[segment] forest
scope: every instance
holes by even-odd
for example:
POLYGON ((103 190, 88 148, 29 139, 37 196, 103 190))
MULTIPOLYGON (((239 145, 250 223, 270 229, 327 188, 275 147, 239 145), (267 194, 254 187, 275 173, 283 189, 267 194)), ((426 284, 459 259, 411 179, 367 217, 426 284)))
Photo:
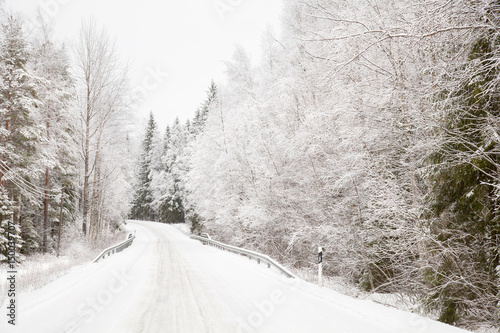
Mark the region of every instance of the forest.
POLYGON ((20 264, 27 256, 38 253, 51 253, 59 255, 61 238, 86 240, 91 243, 108 237, 127 217, 131 199, 132 164, 127 162, 132 145, 129 139, 133 101, 128 98, 128 69, 117 56, 115 42, 102 27, 92 20, 84 21, 76 43, 70 47, 53 40, 50 25, 40 17, 35 25, 1 7, 0 67, 0 261, 6 261, 9 237, 15 238, 16 260, 20 264), (13 232, 7 233, 10 223, 14 224, 13 232))
POLYGON ((254 62, 243 48, 237 47, 231 60, 226 63, 226 79, 208 86, 207 97, 191 119, 184 123, 179 120, 160 131, 152 113, 145 129, 131 214, 133 218, 171 223, 188 222, 193 233, 208 232, 224 242, 263 252, 294 268, 314 271, 317 245, 325 248, 325 275, 339 278, 365 291, 403 295, 419 304, 415 310, 450 324, 472 329, 499 325, 500 249, 499 198, 500 192, 499 51, 500 1, 390 0, 290 0, 285 5, 280 35, 270 30, 262 37, 262 58, 254 62))
POLYGON ((0 48, 0 261, 6 261, 8 223, 14 223, 18 262, 35 253, 59 253, 59 235, 73 235, 91 242, 104 238, 127 218, 173 223, 188 223, 193 233, 207 232, 221 241, 259 251, 299 271, 314 271, 317 246, 324 247, 324 276, 336 277, 366 292, 404 295, 418 305, 414 310, 445 322, 472 330, 500 326, 500 77, 500 0, 290 0, 284 5, 280 33, 270 30, 262 36, 262 56, 256 61, 240 46, 226 65, 225 81, 209 83, 206 98, 188 121, 178 119, 163 130, 158 127, 153 111, 149 117, 141 143, 132 140, 136 103, 130 96, 129 70, 117 54, 115 42, 104 28, 92 20, 84 21, 72 47, 54 41, 47 22, 32 24, 2 9, 0 48))

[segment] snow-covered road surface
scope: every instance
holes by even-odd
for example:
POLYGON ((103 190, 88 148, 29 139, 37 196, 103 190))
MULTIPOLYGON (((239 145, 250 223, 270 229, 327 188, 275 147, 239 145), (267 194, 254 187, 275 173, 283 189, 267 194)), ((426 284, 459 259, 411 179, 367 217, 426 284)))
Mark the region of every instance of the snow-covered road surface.
POLYGON ((218 250, 191 239, 173 226, 148 222, 131 222, 128 227, 136 230, 136 239, 131 247, 98 263, 81 266, 62 278, 38 290, 19 297, 18 324, 15 328, 8 324, 4 313, 0 327, 0 332, 46 333, 79 332, 86 333, 167 332, 192 333, 212 332, 225 333, 281 332, 390 333, 457 333, 465 331, 424 318, 367 301, 354 299, 324 288, 320 288, 298 279, 291 279, 243 257, 218 250))

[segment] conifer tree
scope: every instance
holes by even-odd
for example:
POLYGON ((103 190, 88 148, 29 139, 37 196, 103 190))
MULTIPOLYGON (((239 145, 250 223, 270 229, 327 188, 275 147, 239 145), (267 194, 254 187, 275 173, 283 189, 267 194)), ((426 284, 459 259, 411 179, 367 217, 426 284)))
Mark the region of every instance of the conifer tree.
MULTIPOLYGON (((491 31, 482 34, 471 46, 468 57, 463 64, 450 71, 446 88, 440 95, 444 109, 441 125, 441 144, 431 156, 432 170, 430 175, 431 185, 428 201, 430 210, 429 227, 432 239, 428 248, 431 263, 424 276, 429 288, 428 304, 440 311, 440 320, 450 324, 463 324, 480 320, 496 321, 494 315, 498 300, 499 282, 496 270, 500 263, 500 218, 499 213, 500 175, 499 171, 500 161, 498 154, 500 143, 497 125, 500 121, 500 99, 497 93, 499 87, 497 82, 500 72, 496 66, 500 41, 497 34, 491 31)), ((485 10, 493 21, 498 14, 498 5, 485 10)))
POLYGON ((15 16, 10 16, 2 26, 3 36, 0 47, 0 62, 2 66, 0 70, 0 80, 3 84, 0 88, 0 116, 1 125, 0 135, 3 143, 0 148, 3 167, 2 177, 9 171, 5 168, 20 173, 27 177, 33 177, 36 170, 30 170, 26 167, 33 162, 33 158, 36 157, 37 145, 41 140, 43 134, 41 127, 36 124, 34 116, 35 109, 40 106, 36 91, 36 83, 38 79, 29 71, 28 64, 30 53, 27 43, 23 35, 21 22, 15 16))
MULTIPOLYGON (((67 191, 73 191, 75 187, 74 181, 76 173, 76 147, 71 136, 74 132, 71 127, 71 115, 70 110, 72 106, 73 86, 69 72, 69 60, 64 48, 55 44, 51 40, 46 26, 42 39, 35 48, 33 63, 37 75, 40 79, 37 88, 38 96, 41 102, 37 115, 37 122, 44 127, 44 142, 39 146, 38 161, 38 167, 44 171, 41 188, 44 188, 43 211, 42 247, 45 251, 49 250, 49 244, 51 239, 53 221, 58 220, 59 216, 59 201, 54 202, 53 193, 59 193, 63 185, 67 191)), ((34 207, 22 210, 27 214, 38 208, 34 207)), ((30 223, 30 219, 24 219, 25 223, 30 223)))
POLYGON ((204 126, 208 118, 208 115, 211 108, 214 107, 217 100, 218 88, 214 81, 212 81, 209 88, 207 92, 207 98, 203 103, 196 111, 195 116, 191 125, 191 133, 195 136, 203 131, 204 126))
MULTIPOLYGON (((193 152, 196 137, 203 133, 207 121, 211 110, 217 107, 218 97, 218 88, 213 79, 207 91, 207 97, 196 111, 194 118, 191 124, 191 128, 186 132, 190 134, 187 139, 187 146, 184 153, 184 159, 187 160, 185 177, 183 178, 184 188, 186 183, 187 176, 189 172, 189 164, 190 156, 193 152)), ((187 189, 184 189, 183 205, 185 213, 185 220, 190 223, 191 232, 200 233, 203 225, 200 215, 197 213, 196 204, 193 200, 189 200, 189 194, 187 189)))
MULTIPOLYGON (((39 151, 40 144, 43 140, 43 131, 36 117, 41 103, 37 95, 37 83, 41 80, 34 75, 30 67, 31 55, 30 48, 23 34, 22 23, 17 17, 11 15, 7 17, 2 26, 2 35, 0 45, 0 182, 2 194, 12 202, 12 213, 10 217, 27 238, 36 238, 37 236, 33 229, 32 221, 28 221, 26 229, 22 229, 22 220, 20 213, 22 206, 22 196, 33 202, 40 202, 40 192, 31 185, 40 177, 39 151)), ((38 247, 35 241, 32 247, 38 247)))
POLYGON ((186 130, 180 123, 179 119, 177 117, 169 131, 169 137, 168 148, 165 152, 164 158, 165 168, 167 172, 168 193, 162 206, 163 206, 164 222, 169 223, 178 223, 185 222, 184 199, 184 186, 182 179, 186 171, 186 166, 184 158, 184 151, 187 143, 186 130))
POLYGON ((144 139, 142 143, 142 150, 139 168, 138 181, 137 188, 131 210, 131 215, 132 219, 150 220, 154 219, 154 212, 151 206, 153 200, 153 196, 151 190, 151 181, 150 174, 152 169, 151 160, 151 154, 153 147, 153 141, 154 135, 157 130, 157 125, 152 112, 151 111, 149 118, 144 139))

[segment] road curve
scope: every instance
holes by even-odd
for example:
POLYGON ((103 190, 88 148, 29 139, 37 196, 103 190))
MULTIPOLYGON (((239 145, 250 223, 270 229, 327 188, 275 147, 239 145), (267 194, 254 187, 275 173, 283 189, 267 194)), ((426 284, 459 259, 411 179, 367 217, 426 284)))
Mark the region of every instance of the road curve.
POLYGON ((132 246, 95 264, 91 263, 76 268, 72 272, 42 288, 19 297, 18 325, 14 327, 6 325, 6 321, 0 322, 0 332, 13 333, 35 332, 40 333, 158 333, 164 332, 195 333, 213 332, 222 333, 299 333, 310 332, 365 333, 460 333, 465 331, 424 318, 367 301, 355 299, 307 283, 301 280, 286 278, 279 273, 240 256, 218 250, 191 239, 173 226, 150 222, 130 222, 127 227, 136 231, 136 238, 132 246))

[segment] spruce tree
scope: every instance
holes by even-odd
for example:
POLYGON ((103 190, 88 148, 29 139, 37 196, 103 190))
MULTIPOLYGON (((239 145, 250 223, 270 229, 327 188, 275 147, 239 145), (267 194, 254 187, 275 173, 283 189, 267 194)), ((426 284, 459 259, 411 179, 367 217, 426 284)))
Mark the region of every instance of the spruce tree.
POLYGON ((202 104, 196 111, 194 119, 191 125, 191 129, 189 132, 195 136, 202 132, 203 130, 210 111, 215 105, 217 101, 218 90, 216 85, 214 81, 212 81, 209 88, 207 92, 207 98, 202 104))
POLYGON ((167 126, 163 137, 163 142, 161 156, 162 161, 160 170, 154 175, 155 185, 156 185, 153 190, 155 194, 155 205, 157 208, 159 222, 165 222, 168 220, 170 209, 170 190, 169 192, 170 185, 168 176, 171 171, 168 166, 165 162, 165 157, 170 148, 171 144, 171 131, 170 126, 167 126))
POLYGON ((495 52, 500 46, 500 38, 491 32, 475 42, 465 64, 450 75, 457 82, 461 82, 455 77, 467 77, 452 91, 443 93, 440 97, 446 96, 448 104, 442 123, 442 143, 431 157, 432 169, 430 180, 431 186, 428 198, 430 213, 428 226, 432 240, 428 245, 430 266, 426 271, 424 277, 429 286, 428 305, 441 311, 439 320, 451 324, 463 324, 469 321, 492 320, 497 302, 498 284, 496 269, 499 265, 500 232, 499 197, 500 192, 499 173, 500 160, 498 154, 500 143, 495 125, 500 122, 500 100, 494 82, 500 73, 496 65, 495 52))
POLYGON ((186 130, 180 123, 179 119, 177 117, 174 123, 170 128, 169 131, 168 143, 165 145, 169 148, 165 152, 164 156, 165 166, 165 170, 167 175, 168 193, 162 205, 163 219, 164 223, 181 223, 185 222, 185 214, 183 198, 184 196, 184 185, 182 181, 182 178, 186 170, 184 155, 184 150, 186 146, 186 130))
POLYGON ((149 220, 153 220, 155 215, 151 205, 153 201, 153 196, 151 190, 151 180, 150 176, 151 170, 151 154, 153 147, 153 140, 154 134, 157 129, 157 125, 152 112, 151 111, 149 118, 144 139, 142 143, 142 151, 140 161, 140 165, 137 188, 131 210, 131 216, 134 219, 149 220))

